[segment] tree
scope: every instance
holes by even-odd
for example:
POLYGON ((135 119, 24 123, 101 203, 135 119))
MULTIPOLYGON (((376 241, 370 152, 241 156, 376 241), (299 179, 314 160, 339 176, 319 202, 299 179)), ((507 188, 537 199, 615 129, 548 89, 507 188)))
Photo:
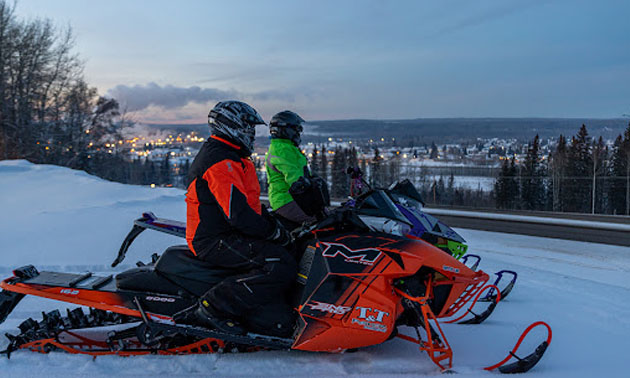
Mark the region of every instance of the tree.
POLYGON ((309 167, 312 174, 316 176, 321 176, 319 163, 318 158, 319 160, 319 151, 317 146, 315 144, 309 164, 309 167))
POLYGON ((437 159, 439 153, 437 145, 433 142, 432 142, 430 151, 430 155, 429 158, 432 159, 437 159))
POLYGON ((160 169, 160 184, 164 185, 168 185, 171 184, 171 169, 170 156, 170 152, 166 152, 161 164, 160 169))
POLYGON ((332 193, 331 193, 334 198, 343 198, 348 196, 349 192, 349 187, 348 176, 346 175, 347 153, 346 149, 340 147, 336 147, 332 165, 331 173, 332 177, 332 193))
POLYGON ((382 187, 384 183, 382 162, 383 158, 381 157, 379 149, 375 147, 374 154, 373 158, 369 161, 370 175, 370 184, 374 187, 382 187))
POLYGON ((630 215, 630 123, 622 136, 621 134, 615 139, 610 166, 611 182, 609 189, 609 194, 611 205, 611 212, 614 214, 621 214, 630 215))
POLYGON ((591 159, 593 163, 591 172, 592 178, 592 190, 591 213, 595 214, 596 210, 603 213, 603 209, 606 205, 604 196, 603 195, 604 191, 602 185, 602 179, 597 177, 605 174, 607 170, 607 166, 606 162, 608 153, 608 149, 604 142, 602 137, 600 136, 597 142, 593 142, 592 149, 592 155, 591 159))
POLYGON ((542 208, 544 192, 544 187, 543 178, 541 174, 539 150, 539 137, 537 134, 529 146, 528 151, 520 172, 521 200, 522 208, 526 210, 537 210, 542 208))
POLYGON ((551 176, 552 210, 555 211, 563 211, 563 207, 564 201, 562 201, 564 190, 565 177, 567 169, 568 157, 568 151, 566 138, 562 135, 560 135, 555 150, 551 156, 551 159, 549 163, 549 172, 551 176))
POLYGON ((516 162, 514 157, 511 159, 507 159, 503 160, 501 171, 497 180, 495 183, 495 195, 496 207, 502 209, 515 209, 519 195, 519 186, 516 180, 517 172, 516 162))
POLYGON ((387 171, 386 178, 384 178, 382 182, 383 186, 388 186, 394 182, 398 180, 401 174, 401 163, 399 155, 394 155, 388 162, 387 167, 387 171))
POLYGON ((319 163, 319 174, 327 183, 329 179, 328 174, 328 165, 327 154, 327 150, 323 144, 321 147, 321 151, 319 163))
POLYGON ((625 215, 630 215, 630 122, 624 134, 624 141, 622 145, 622 148, 624 152, 625 158, 625 167, 626 169, 625 174, 626 182, 625 186, 626 190, 626 194, 625 198, 626 200, 626 204, 625 215))
POLYGON ((81 61, 71 51, 74 43, 71 29, 59 33, 49 20, 37 20, 21 21, 16 19, 13 8, 5 0, 0 0, 0 158, 28 158, 35 161, 43 161, 60 157, 69 147, 60 140, 77 129, 66 130, 81 121, 70 118, 77 115, 73 106, 78 103, 75 98, 81 91, 83 83, 81 61))
POLYGON ((578 133, 572 140, 568 153, 567 173, 569 183, 565 190, 563 198, 565 202, 563 207, 565 211, 580 212, 589 212, 591 207, 591 180, 590 180, 592 165, 592 157, 590 151, 591 144, 586 127, 583 124, 578 133))

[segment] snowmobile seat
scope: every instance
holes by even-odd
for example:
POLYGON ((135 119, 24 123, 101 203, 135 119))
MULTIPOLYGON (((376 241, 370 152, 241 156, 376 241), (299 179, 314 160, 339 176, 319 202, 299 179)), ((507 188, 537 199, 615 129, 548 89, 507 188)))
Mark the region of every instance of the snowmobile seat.
POLYGON ((119 289, 141 291, 154 293, 178 295, 185 293, 201 296, 212 287, 227 277, 239 273, 232 270, 218 269, 196 258, 186 245, 169 247, 160 257, 154 265, 146 265, 119 273, 116 277, 116 284, 119 289))

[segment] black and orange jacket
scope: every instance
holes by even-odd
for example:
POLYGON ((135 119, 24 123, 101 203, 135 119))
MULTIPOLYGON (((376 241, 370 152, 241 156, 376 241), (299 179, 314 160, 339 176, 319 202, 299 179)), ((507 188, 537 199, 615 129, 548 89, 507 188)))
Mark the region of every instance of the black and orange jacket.
POLYGON ((265 238, 272 232, 274 225, 261 215, 260 187, 253 162, 244 154, 239 146, 217 136, 211 136, 203 145, 192 164, 188 176, 188 190, 186 194, 187 212, 186 238, 189 247, 195 254, 205 248, 212 245, 219 239, 231 234, 238 233, 261 239, 265 238))

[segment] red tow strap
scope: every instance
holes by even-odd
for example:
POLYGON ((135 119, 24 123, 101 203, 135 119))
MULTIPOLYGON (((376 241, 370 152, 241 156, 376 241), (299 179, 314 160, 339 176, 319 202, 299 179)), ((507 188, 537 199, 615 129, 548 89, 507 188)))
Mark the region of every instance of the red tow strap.
POLYGON ((552 339, 552 331, 550 326, 546 322, 542 321, 537 321, 528 326, 525 330, 521 335, 513 349, 510 352, 503 360, 496 364, 483 369, 489 371, 497 368, 503 365, 514 356, 516 352, 520 346, 522 342, 529 332, 534 328, 540 325, 544 325, 548 331, 547 341, 546 339, 547 344, 550 344, 552 339))

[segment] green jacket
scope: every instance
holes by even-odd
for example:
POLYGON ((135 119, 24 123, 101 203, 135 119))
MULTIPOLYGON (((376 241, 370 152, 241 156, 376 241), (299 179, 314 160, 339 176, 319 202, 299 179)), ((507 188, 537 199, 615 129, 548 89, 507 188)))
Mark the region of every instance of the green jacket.
POLYGON ((294 200, 289 193, 289 189, 292 184, 304 175, 304 167, 307 166, 307 159, 303 153, 290 140, 284 139, 272 139, 270 146, 265 159, 267 176, 269 197, 271 207, 274 211, 294 200))

